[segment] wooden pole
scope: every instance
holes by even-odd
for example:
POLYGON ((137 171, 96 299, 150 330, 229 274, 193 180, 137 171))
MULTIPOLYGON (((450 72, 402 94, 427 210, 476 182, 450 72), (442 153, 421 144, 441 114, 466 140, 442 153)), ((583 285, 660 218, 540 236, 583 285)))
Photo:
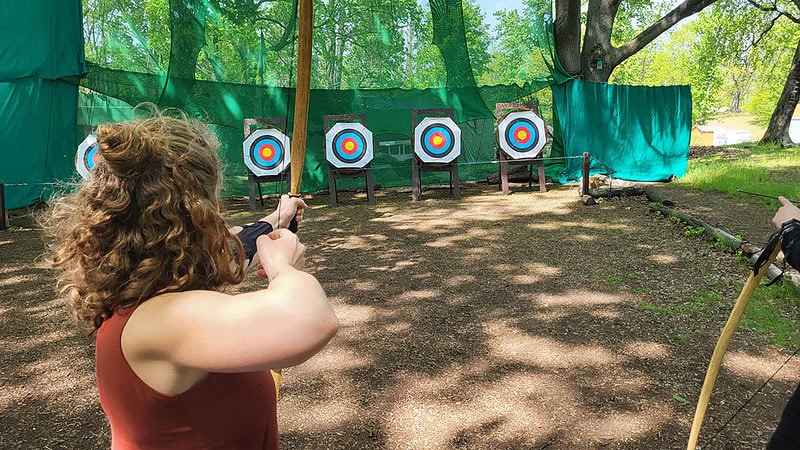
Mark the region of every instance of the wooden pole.
POLYGON ((5 196, 4 191, 5 185, 2 183, 0 183, 0 230, 7 230, 9 223, 7 211, 5 205, 5 196))
POLYGON ((307 131, 308 112, 310 93, 311 63, 313 28, 313 0, 299 0, 299 24, 297 80, 295 92, 295 105, 293 129, 291 144, 291 177, 290 194, 295 196, 299 194, 305 155, 307 131))
POLYGON ((588 152, 584 152, 583 155, 582 178, 581 194, 589 194, 589 175, 590 159, 590 155, 588 152))

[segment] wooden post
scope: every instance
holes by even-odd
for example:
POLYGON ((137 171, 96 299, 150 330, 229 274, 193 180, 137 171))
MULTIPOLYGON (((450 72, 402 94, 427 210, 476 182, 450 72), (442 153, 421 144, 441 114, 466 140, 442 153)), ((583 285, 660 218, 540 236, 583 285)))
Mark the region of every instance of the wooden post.
POLYGON ((581 194, 589 194, 589 179, 590 155, 588 152, 584 152, 583 155, 582 181, 581 194))
POLYGON ((7 211, 5 205, 5 198, 4 191, 5 185, 2 183, 0 183, 0 230, 6 230, 9 224, 7 211))

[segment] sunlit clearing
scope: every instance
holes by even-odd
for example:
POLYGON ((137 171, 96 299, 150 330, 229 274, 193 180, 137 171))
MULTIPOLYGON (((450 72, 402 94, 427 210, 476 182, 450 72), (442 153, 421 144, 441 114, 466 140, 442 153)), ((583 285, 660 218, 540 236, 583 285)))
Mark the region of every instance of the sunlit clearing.
MULTIPOLYGON (((779 354, 769 352, 774 357, 757 356, 738 351, 736 352, 728 352, 725 358, 724 367, 738 376, 748 378, 755 381, 760 381, 765 380, 772 376, 786 359, 779 354)), ((790 362, 785 366, 774 376, 773 380, 796 383, 800 376, 800 362, 790 362)))
POLYGON ((665 265, 669 264, 673 264, 678 262, 678 258, 672 255, 658 254, 653 255, 649 255, 648 259, 656 263, 665 265))
POLYGON ((445 280, 444 284, 449 287, 456 287, 465 284, 474 282, 478 279, 472 275, 457 275, 449 278, 445 280))
POLYGON ((442 294, 440 290, 411 290, 395 296, 391 299, 392 301, 407 302, 413 302, 421 300, 429 300, 441 296, 442 294))
POLYGON ((621 362, 626 360, 603 347, 594 345, 570 345, 561 343, 555 340, 540 336, 526 334, 500 321, 494 321, 486 324, 483 328, 488 338, 489 355, 496 359, 529 364, 542 367, 553 368, 565 368, 589 366, 602 366, 621 362))
POLYGON ((338 304, 335 308, 338 319, 341 327, 347 327, 359 325, 369 322, 375 316, 375 308, 367 306, 343 304, 338 304))
POLYGON ((562 293, 556 294, 542 294, 534 295, 539 305, 548 307, 560 306, 577 307, 584 308, 588 306, 614 304, 627 302, 627 299, 618 295, 614 295, 605 293, 582 290, 569 290, 562 293))
POLYGON ((669 355, 669 349, 667 345, 655 342, 643 342, 633 342, 626 345, 624 352, 629 355, 642 358, 659 359, 667 358, 669 355))
POLYGON ((544 441, 566 423, 572 423, 578 419, 581 397, 569 384, 548 375, 532 374, 505 376, 484 386, 469 386, 470 374, 464 374, 462 369, 455 369, 431 378, 423 378, 409 375, 400 381, 395 389, 394 407, 387 415, 387 443, 390 448, 452 449, 451 441, 461 433, 478 430, 486 424, 493 423, 491 439, 499 441, 513 438, 521 440, 530 446, 544 441), (554 404, 566 405, 555 410, 550 406, 554 404), (482 414, 471 414, 477 410, 482 414))

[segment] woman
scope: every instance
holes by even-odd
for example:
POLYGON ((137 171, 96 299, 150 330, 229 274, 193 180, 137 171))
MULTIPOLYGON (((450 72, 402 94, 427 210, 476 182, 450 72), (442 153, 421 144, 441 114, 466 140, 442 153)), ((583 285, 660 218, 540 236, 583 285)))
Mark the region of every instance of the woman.
POLYGON ((276 391, 269 369, 298 365, 320 350, 337 333, 338 322, 317 279, 302 271, 305 247, 285 227, 295 214, 302 221, 303 201, 284 197, 278 211, 253 224, 228 230, 220 213, 219 194, 221 171, 216 151, 220 144, 207 127, 189 120, 160 116, 146 120, 98 126, 97 137, 100 159, 92 174, 76 194, 59 199, 50 213, 48 227, 55 238, 53 265, 61 270, 59 284, 77 321, 96 336, 96 371, 101 403, 111 423, 112 449, 277 449, 276 391), (266 289, 230 296, 219 289, 242 281, 246 261, 251 267, 259 263, 259 273, 270 281, 266 289))
MULTIPOLYGON (((782 204, 771 222, 780 230, 782 239, 782 249, 785 261, 794 268, 800 270, 800 209, 783 197, 779 197, 782 204)), ((768 445, 768 450, 800 449, 800 387, 799 385, 783 412, 782 418, 768 445)))

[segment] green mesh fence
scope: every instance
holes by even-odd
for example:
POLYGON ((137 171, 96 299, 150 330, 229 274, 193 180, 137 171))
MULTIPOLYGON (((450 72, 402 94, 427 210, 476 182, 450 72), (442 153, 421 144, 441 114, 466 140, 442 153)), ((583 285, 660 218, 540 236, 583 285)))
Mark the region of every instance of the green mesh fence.
MULTIPOLYGON (((0 141, 12 143, 0 157, 0 182, 7 184, 7 205, 13 208, 37 201, 47 194, 46 183, 75 177, 74 155, 87 127, 132 118, 132 106, 148 101, 162 108, 175 107, 210 123, 223 142, 222 155, 226 163, 226 194, 246 194, 246 172, 242 156, 244 118, 284 118, 291 136, 296 68, 297 0, 67 0, 12 2, 0 19, 0 42, 12 43, 0 47, 0 99, 1 118, 0 141)), ((327 164, 324 157, 323 115, 332 114, 364 114, 374 135, 375 157, 372 164, 375 181, 387 187, 411 184, 411 110, 417 108, 452 108, 463 135, 459 174, 462 180, 480 179, 497 170, 494 103, 538 100, 546 123, 555 125, 556 136, 581 129, 565 119, 553 121, 551 87, 568 81, 554 55, 551 1, 523 0, 524 8, 497 13, 497 26, 489 30, 475 0, 317 0, 315 4, 311 97, 303 191, 327 188, 327 164)), ((548 173, 563 181, 564 161, 548 164, 548 173)), ((444 182, 447 175, 425 173, 423 183, 444 182)), ((614 148, 616 135, 605 134, 607 140, 596 147, 614 148)), ((648 117, 651 104, 628 113, 648 117)), ((645 145, 631 151, 650 152, 645 145)))
MULTIPOLYGON (((324 154, 323 115, 363 113, 374 136, 375 156, 372 165, 375 181, 386 187, 409 185, 411 177, 411 147, 403 143, 411 140, 411 110, 418 108, 452 108, 463 133, 460 178, 479 179, 496 170, 493 104, 526 98, 564 77, 554 70, 550 1, 528 2, 526 15, 531 18, 520 27, 530 41, 528 69, 516 71, 506 84, 479 86, 480 73, 472 68, 471 55, 480 50, 484 60, 487 51, 476 44, 465 24, 474 19, 474 4, 463 5, 460 0, 433 0, 424 6, 415 1, 316 1, 311 96, 303 191, 327 188, 327 164, 324 154)), ((176 107, 210 123, 222 141, 227 174, 226 194, 246 194, 246 169, 242 161, 243 122, 245 118, 284 118, 292 130, 294 97, 293 84, 296 73, 296 2, 196 1, 146 2, 151 8, 123 0, 119 2, 85 2, 86 40, 90 68, 79 84, 89 91, 81 96, 79 127, 131 117, 130 106, 149 101, 161 107, 176 107)), ((424 183, 445 181, 446 174, 424 174, 424 183)))

